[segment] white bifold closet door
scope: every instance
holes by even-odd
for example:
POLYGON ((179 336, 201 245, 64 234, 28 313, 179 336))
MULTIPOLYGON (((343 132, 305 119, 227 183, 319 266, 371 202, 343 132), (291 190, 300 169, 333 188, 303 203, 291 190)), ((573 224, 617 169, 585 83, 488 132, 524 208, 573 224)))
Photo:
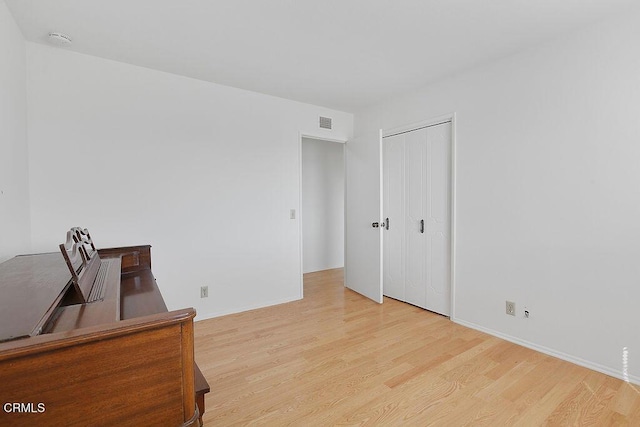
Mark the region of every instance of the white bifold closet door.
POLYGON ((450 212, 451 164, 451 123, 447 122, 383 138, 383 210, 384 214, 383 261, 383 291, 384 295, 445 315, 450 315, 450 242, 451 216, 450 212))

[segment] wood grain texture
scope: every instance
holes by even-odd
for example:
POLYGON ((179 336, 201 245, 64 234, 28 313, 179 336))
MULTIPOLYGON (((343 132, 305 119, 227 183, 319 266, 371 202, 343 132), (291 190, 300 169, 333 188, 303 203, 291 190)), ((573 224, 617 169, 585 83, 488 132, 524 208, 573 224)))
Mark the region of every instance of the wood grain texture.
POLYGON ((122 269, 123 274, 144 270, 151 270, 151 245, 139 245, 137 246, 107 248, 99 249, 98 254, 103 258, 121 257, 122 269))
POLYGON ((21 337, 31 336, 39 334, 45 323, 50 317, 62 298, 71 278, 69 271, 60 252, 23 256, 18 256, 0 264, 0 288, 1 292, 0 303, 0 342, 21 337))
POLYGON ((379 305, 343 287, 342 269, 305 274, 305 298, 300 301, 202 321, 195 323, 195 348, 198 364, 214 390, 206 396, 205 425, 228 426, 237 425, 302 426, 361 425, 523 426, 555 425, 640 426, 640 387, 610 377, 458 325, 439 315, 390 299, 379 305))
POLYGON ((49 425, 81 426, 100 425, 194 425, 198 419, 194 396, 192 319, 196 314, 191 308, 92 327, 53 334, 42 335, 28 339, 0 344, 0 398, 1 402, 42 403, 46 409, 39 413, 23 413, 0 411, 0 425, 22 426, 49 425))
POLYGON ((91 249, 84 257, 83 276, 91 273, 90 264, 108 266, 101 299, 83 304, 84 298, 66 298, 75 289, 67 285, 75 268, 68 269, 60 253, 20 256, 0 265, 0 288, 9 299, 0 299, 2 308, 10 313, 24 314, 1 319, 10 322, 29 320, 18 328, 0 328, 0 425, 168 425, 183 426, 200 425, 200 416, 205 410, 204 394, 209 391, 209 386, 194 361, 193 319, 196 311, 190 309, 168 312, 152 272, 149 245, 106 249, 100 252, 109 260, 103 263, 90 242, 91 249), (47 295, 48 304, 37 296, 47 295), (30 338, 20 331, 33 331, 30 338), (60 274, 62 265, 67 273, 60 274))

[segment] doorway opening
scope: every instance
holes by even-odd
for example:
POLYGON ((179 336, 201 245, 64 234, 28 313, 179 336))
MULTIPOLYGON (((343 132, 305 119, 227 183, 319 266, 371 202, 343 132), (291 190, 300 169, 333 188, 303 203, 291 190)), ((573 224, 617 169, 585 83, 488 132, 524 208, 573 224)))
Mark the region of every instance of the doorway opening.
POLYGON ((301 269, 303 276, 303 290, 305 281, 314 280, 322 272, 332 273, 333 281, 337 275, 342 277, 344 267, 345 229, 345 179, 344 142, 301 136, 301 269))

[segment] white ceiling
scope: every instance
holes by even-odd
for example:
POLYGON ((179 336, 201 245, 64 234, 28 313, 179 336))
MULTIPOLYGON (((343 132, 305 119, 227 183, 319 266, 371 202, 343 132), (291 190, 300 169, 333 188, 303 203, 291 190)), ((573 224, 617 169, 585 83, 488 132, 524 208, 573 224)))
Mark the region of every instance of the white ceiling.
POLYGON ((638 0, 256 0, 5 0, 27 40, 46 44, 49 31, 63 32, 73 39, 71 50, 240 88, 351 112, 359 108, 485 62, 512 54, 613 14, 622 13, 638 0))

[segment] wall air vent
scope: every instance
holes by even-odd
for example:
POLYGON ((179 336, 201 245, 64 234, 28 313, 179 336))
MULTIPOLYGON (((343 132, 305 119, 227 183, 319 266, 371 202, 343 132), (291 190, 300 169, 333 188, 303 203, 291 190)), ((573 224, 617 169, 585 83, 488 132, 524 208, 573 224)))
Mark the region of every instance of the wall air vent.
POLYGON ((327 117, 324 117, 320 116, 319 119, 319 127, 325 129, 332 129, 332 119, 327 117))

